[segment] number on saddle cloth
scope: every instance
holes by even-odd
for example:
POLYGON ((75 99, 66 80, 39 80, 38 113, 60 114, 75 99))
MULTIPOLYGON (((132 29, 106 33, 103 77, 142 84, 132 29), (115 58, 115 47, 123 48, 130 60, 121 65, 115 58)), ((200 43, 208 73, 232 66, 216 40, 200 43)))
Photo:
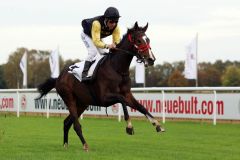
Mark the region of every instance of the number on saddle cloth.
POLYGON ((69 71, 71 72, 76 68, 80 68, 76 65, 72 65, 69 67, 69 71))

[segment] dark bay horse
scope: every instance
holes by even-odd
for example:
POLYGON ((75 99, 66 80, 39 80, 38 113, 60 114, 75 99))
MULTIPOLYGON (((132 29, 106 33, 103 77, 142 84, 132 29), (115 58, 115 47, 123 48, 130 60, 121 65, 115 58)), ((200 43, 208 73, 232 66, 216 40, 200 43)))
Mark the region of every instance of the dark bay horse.
POLYGON ((145 107, 138 103, 138 102, 133 96, 131 89, 131 81, 129 75, 129 70, 130 64, 134 56, 136 56, 139 62, 143 62, 146 66, 154 64, 155 58, 150 47, 150 40, 145 34, 148 24, 144 27, 139 27, 137 21, 133 28, 129 29, 115 49, 108 54, 105 61, 100 66, 96 74, 96 78, 91 82, 79 82, 73 75, 68 72, 68 68, 65 68, 61 73, 59 77, 55 79, 51 78, 47 80, 43 84, 39 85, 38 89, 40 93, 40 98, 48 93, 51 89, 56 88, 57 93, 59 94, 67 106, 70 113, 64 121, 64 146, 67 147, 68 143, 68 133, 72 123, 76 133, 79 137, 83 145, 83 150, 88 151, 88 145, 84 139, 80 123, 78 119, 79 117, 89 105, 93 105, 107 107, 117 103, 121 103, 123 108, 125 121, 127 122, 126 132, 131 135, 135 133, 127 110, 127 106, 137 110, 146 116, 155 127, 157 132, 163 132, 164 130, 156 119, 147 111, 145 107))

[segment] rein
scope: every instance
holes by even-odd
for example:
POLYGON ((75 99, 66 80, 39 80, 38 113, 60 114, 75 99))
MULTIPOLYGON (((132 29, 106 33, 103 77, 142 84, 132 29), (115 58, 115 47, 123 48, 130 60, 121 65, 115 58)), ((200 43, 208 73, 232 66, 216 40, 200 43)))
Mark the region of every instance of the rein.
POLYGON ((129 51, 127 50, 126 50, 119 48, 114 48, 114 50, 120 51, 129 55, 136 56, 137 58, 137 62, 140 63, 144 62, 144 59, 137 54, 129 51))
POLYGON ((138 54, 131 52, 130 51, 119 48, 114 48, 114 50, 120 51, 130 55, 135 56, 138 54))

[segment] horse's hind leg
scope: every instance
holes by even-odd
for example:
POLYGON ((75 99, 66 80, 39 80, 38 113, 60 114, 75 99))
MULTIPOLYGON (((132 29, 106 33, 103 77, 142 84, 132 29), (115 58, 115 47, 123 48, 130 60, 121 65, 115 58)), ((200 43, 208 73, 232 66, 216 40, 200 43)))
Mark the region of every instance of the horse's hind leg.
MULTIPOLYGON (((83 113, 88 106, 82 106, 78 104, 77 111, 78 115, 78 119, 82 113, 83 113)), ((83 145, 83 149, 86 151, 90 150, 89 149, 88 145, 84 139, 82 134, 82 136, 82 137, 85 142, 84 144, 82 140, 80 141, 82 141, 83 145)), ((80 125, 79 121, 78 122, 80 125)), ((81 132, 82 133, 82 129, 81 132)), ((81 139, 81 137, 79 138, 81 139)), ((81 125, 80 126, 81 128, 81 125)))
MULTIPOLYGON (((74 119, 71 115, 70 113, 68 116, 64 121, 64 147, 67 148, 68 146, 68 136, 69 130, 74 121, 73 121, 74 119)), ((79 107, 78 110, 78 118, 79 118, 81 114, 82 114, 86 107, 84 108, 79 107)))
POLYGON ((83 136, 81 126, 78 120, 77 108, 76 110, 76 108, 72 108, 70 109, 69 107, 70 114, 72 115, 73 119, 73 127, 76 133, 80 139, 83 145, 83 149, 87 151, 88 151, 88 146, 83 136))
MULTIPOLYGON (((63 99, 65 103, 68 107, 70 114, 69 116, 71 120, 69 123, 69 124, 71 127, 70 122, 73 123, 73 127, 76 133, 80 139, 83 145, 83 149, 86 151, 88 151, 88 146, 83 136, 81 126, 78 120, 79 117, 84 110, 84 106, 82 109, 81 107, 77 108, 76 103, 76 99, 73 99, 75 98, 69 95, 71 94, 68 94, 67 98, 66 95, 63 99)), ((67 132, 67 128, 66 126, 66 130, 67 132)), ((69 125, 68 127, 70 128, 69 125)), ((65 132, 64 135, 65 137, 65 132)), ((66 136, 68 135, 67 133, 66 136)))
POLYGON ((63 143, 65 148, 69 147, 68 146, 68 136, 69 130, 71 126, 73 123, 73 119, 70 114, 69 114, 64 121, 64 129, 63 127, 64 131, 64 143, 63 143))

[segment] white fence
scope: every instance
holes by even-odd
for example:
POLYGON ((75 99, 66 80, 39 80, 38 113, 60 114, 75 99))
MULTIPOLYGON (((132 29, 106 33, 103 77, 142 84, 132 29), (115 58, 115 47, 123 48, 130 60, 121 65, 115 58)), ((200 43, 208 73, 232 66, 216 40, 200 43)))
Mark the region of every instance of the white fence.
MULTIPOLYGON (((164 124, 166 119, 167 118, 179 118, 202 119, 212 119, 214 124, 216 124, 217 119, 226 120, 240 120, 240 87, 169 87, 165 88, 131 88, 136 99, 155 117, 161 117, 164 124)), ((69 113, 63 101, 56 93, 56 91, 52 91, 45 97, 39 100, 34 100, 39 94, 36 89, 2 89, 0 92, 0 112, 15 112, 18 117, 23 113, 30 112, 45 113, 48 118, 50 113, 69 113)), ((98 106, 90 106, 84 113, 84 115, 106 115, 106 109, 98 106)), ((115 116, 120 120, 123 115, 120 103, 107 108, 108 115, 115 116)), ((128 108, 129 114, 131 116, 144 116, 140 113, 132 109, 128 108)))

